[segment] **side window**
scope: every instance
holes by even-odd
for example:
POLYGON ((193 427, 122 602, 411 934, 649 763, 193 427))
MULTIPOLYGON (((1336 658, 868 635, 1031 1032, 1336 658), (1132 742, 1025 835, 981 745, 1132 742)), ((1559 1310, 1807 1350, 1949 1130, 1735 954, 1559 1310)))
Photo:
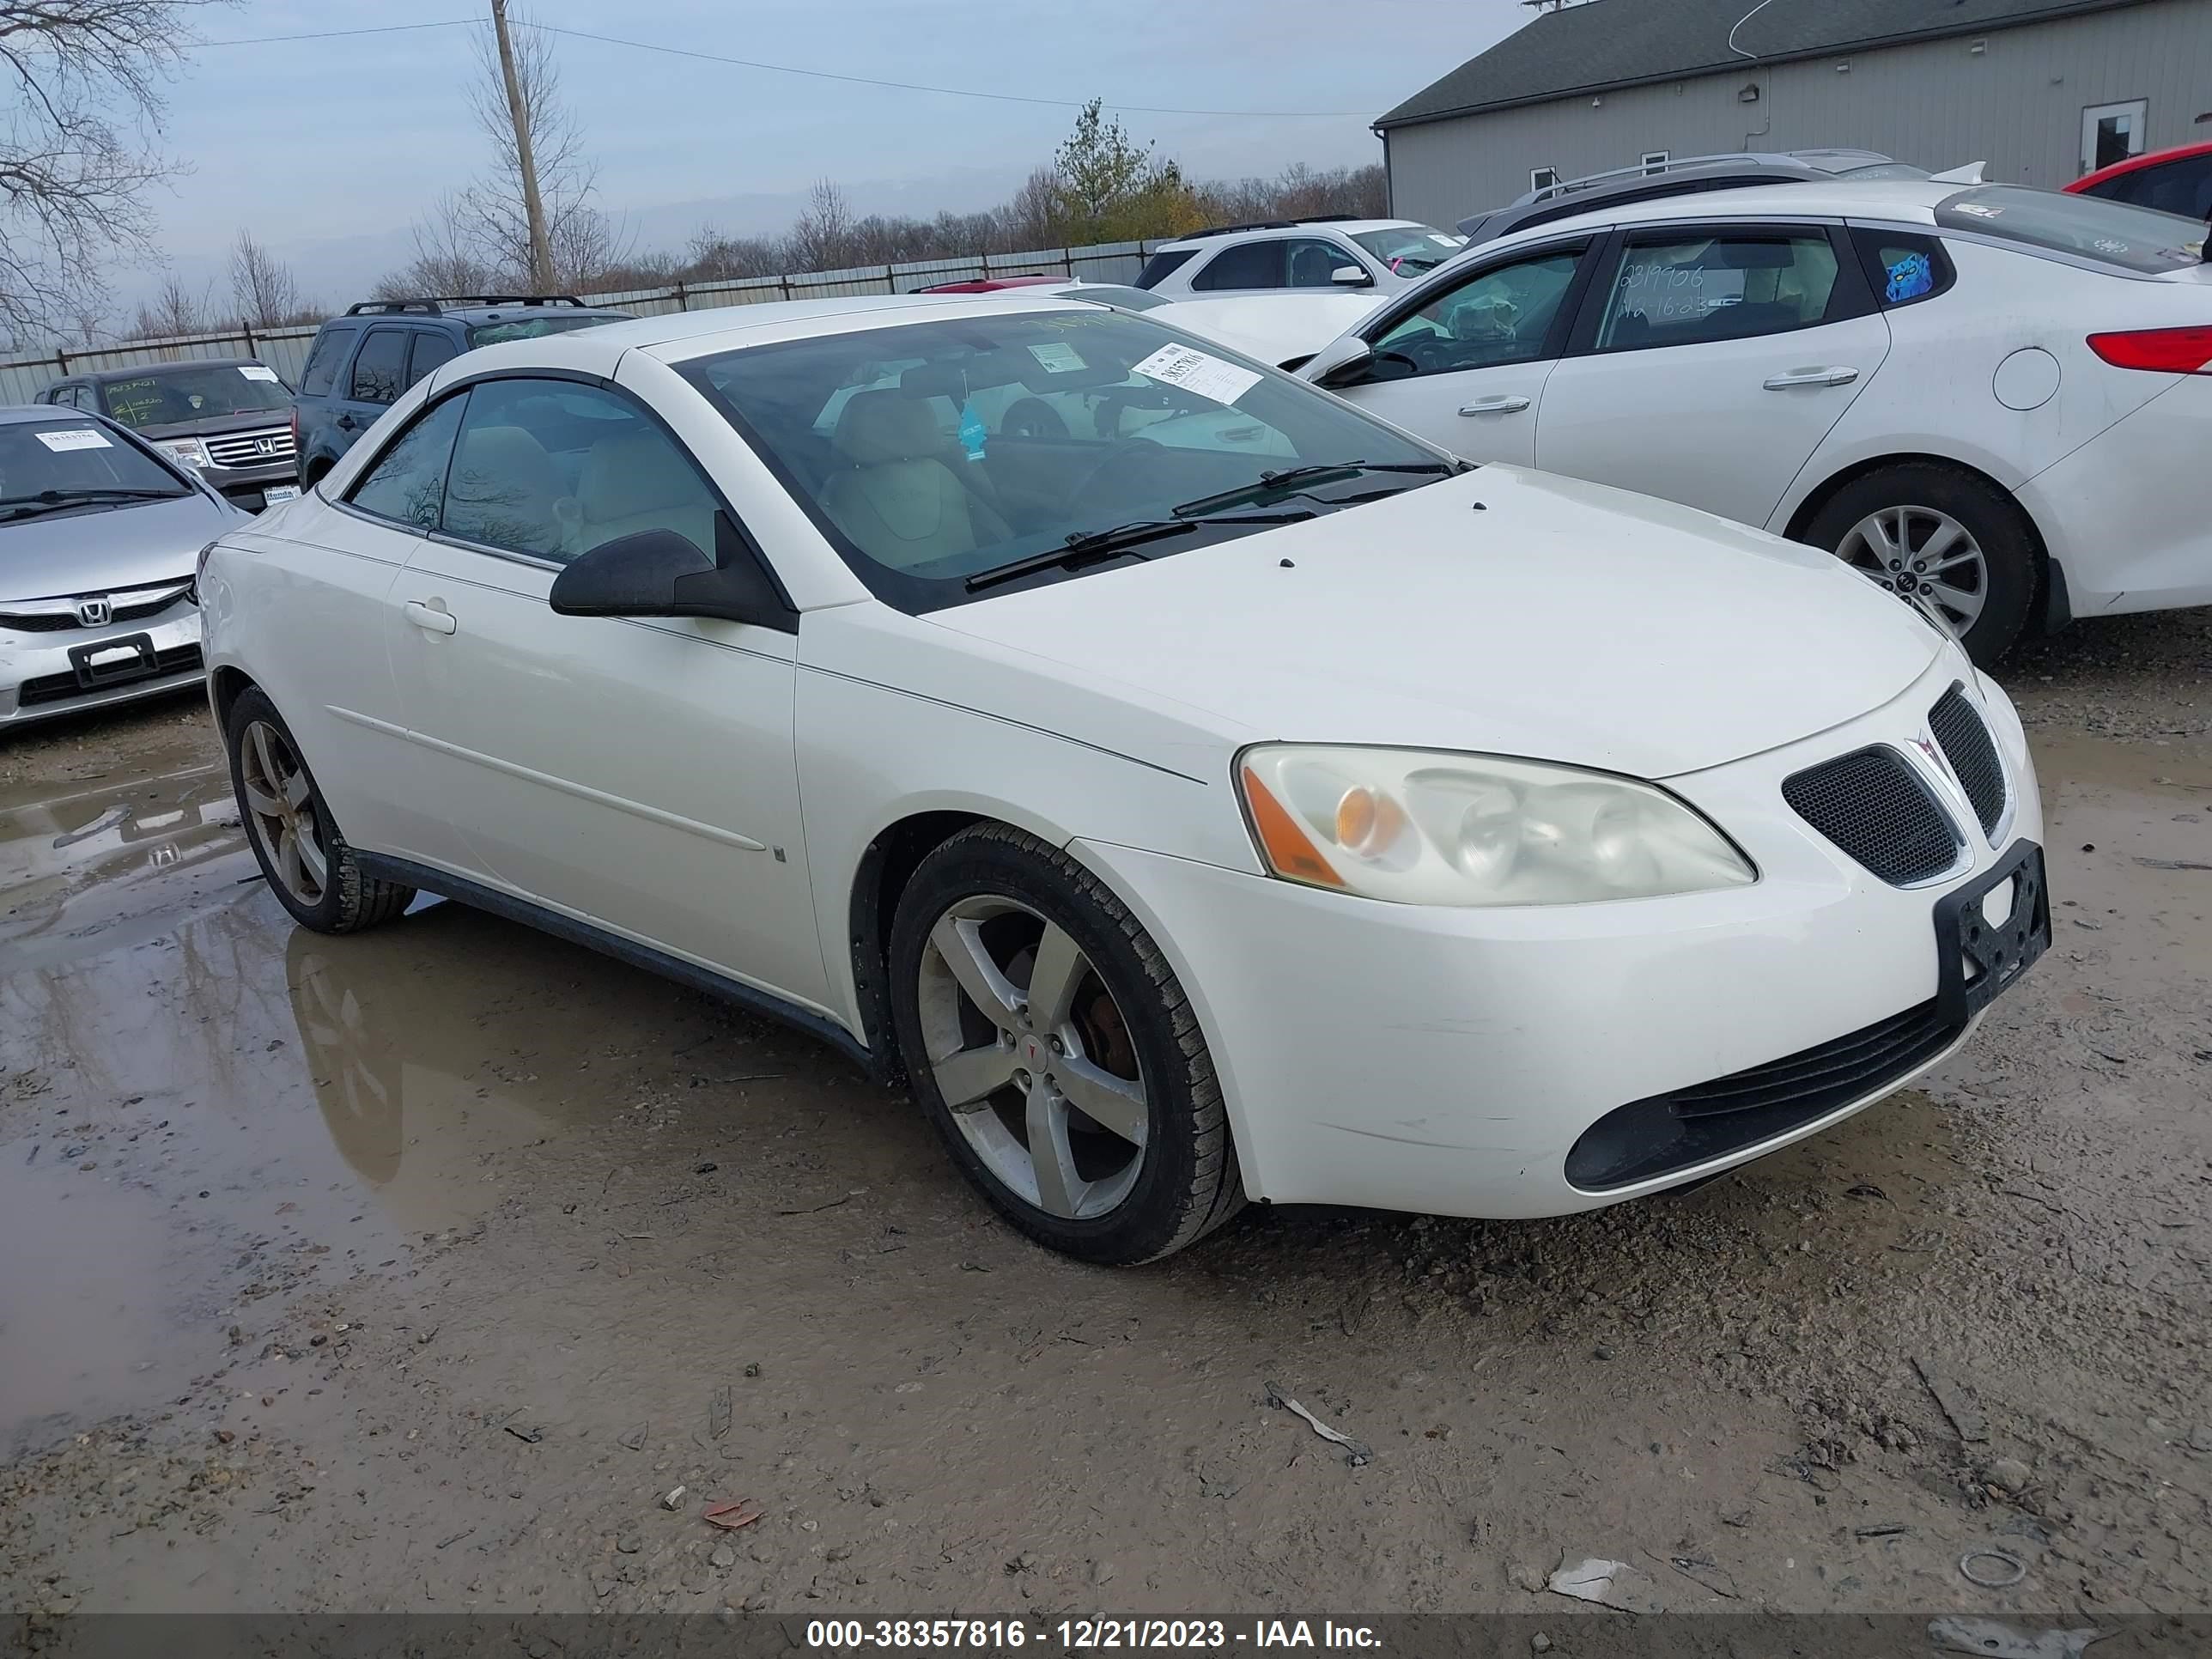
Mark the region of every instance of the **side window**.
POLYGON ((351 329, 325 329, 314 343, 302 375, 301 395, 323 397, 331 391, 340 363, 356 335, 351 329))
POLYGON ((2085 193, 2201 221, 2212 217, 2212 151, 2197 155, 2125 173, 2085 193))
POLYGON ((458 349, 450 337, 444 334, 418 330, 413 337, 405 384, 410 386, 458 355, 458 349))
POLYGON ((1197 251, 1194 249, 1163 250, 1153 254, 1135 278, 1135 287, 1150 289, 1194 258, 1197 251))
POLYGON ((349 499, 360 510, 424 530, 436 527, 450 460, 468 396, 465 394, 447 398, 419 416, 365 473, 349 499))
POLYGON ((1728 233, 1720 236, 1630 243, 1613 283, 1595 342, 1599 351, 1617 351, 1756 337, 1808 327, 1825 320, 1840 268, 1831 240, 1822 234, 1728 233))
POLYGON ((1218 252, 1192 277, 1191 288, 1201 291, 1227 289, 1282 288, 1285 284, 1284 243, 1279 240, 1262 240, 1230 246, 1218 252))
POLYGON ((408 343, 407 331, 398 329, 375 329, 369 331, 353 364, 349 393, 352 400, 376 404, 391 404, 404 389, 404 367, 408 343))
POLYGON ((453 537, 563 562, 605 543, 650 530, 673 530, 712 558, 719 502, 687 453, 637 406, 617 393, 570 381, 515 379, 479 382, 471 392, 447 483, 442 528, 453 537))
POLYGON ((1580 249, 1553 250, 1531 258, 1488 269, 1449 289, 1395 325, 1373 344, 1377 359, 1395 359, 1390 365, 1403 377, 1409 361, 1417 374, 1441 374, 1532 361, 1542 356, 1583 254, 1580 249))
POLYGON ((1316 239, 1299 239, 1283 245, 1288 251, 1288 286, 1295 288, 1332 288, 1332 273, 1345 265, 1360 266, 1362 262, 1348 252, 1330 242, 1316 239))
POLYGON ((1869 282, 1883 309, 1893 309, 1935 296, 1951 288, 1956 274, 1938 239, 1905 232, 1861 228, 1853 231, 1853 240, 1869 282))

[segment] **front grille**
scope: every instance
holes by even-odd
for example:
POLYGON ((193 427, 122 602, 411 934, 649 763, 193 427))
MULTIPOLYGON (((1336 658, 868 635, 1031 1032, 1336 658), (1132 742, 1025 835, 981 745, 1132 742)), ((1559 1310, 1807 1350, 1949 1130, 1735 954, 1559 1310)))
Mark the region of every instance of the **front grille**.
POLYGON ((1942 875, 1956 863, 1961 842, 1950 817, 1900 753, 1878 744, 1834 759, 1790 775, 1781 790, 1788 804, 1816 830, 1881 879, 1893 885, 1907 885, 1942 875))
MULTIPOLYGON (((186 601, 189 593, 188 579, 179 579, 178 582, 155 592, 136 595, 111 595, 112 622, 135 621, 155 617, 186 601)), ((20 632, 54 632, 80 630, 86 626, 78 620, 72 607, 61 610, 28 612, 0 612, 0 630, 20 632)))
POLYGON ((1984 721, 1960 684, 1954 684, 1929 713, 1929 728, 1974 809, 1985 836, 1993 833, 2002 817, 2007 802, 2007 786, 2002 765, 1984 721))
POLYGON ((261 465, 292 459, 295 452, 289 426, 210 437, 204 441, 212 463, 224 468, 261 465), (264 452, 259 446, 266 441, 272 447, 264 452))
POLYGON ((18 704, 22 707, 61 702, 126 685, 199 669, 202 665, 201 648, 196 644, 176 647, 157 652, 153 672, 133 679, 117 678, 87 691, 80 686, 74 672, 37 677, 23 681, 18 690, 18 704))
POLYGON ((1584 1191, 1600 1191, 1636 1183, 1698 1164, 1792 1131, 1881 1090, 1932 1060, 1962 1034, 1965 1024, 1944 1019, 1935 1000, 1824 1044, 1701 1085, 1637 1102, 1606 1115, 1581 1136, 1569 1153, 1564 1171, 1569 1182, 1584 1191))

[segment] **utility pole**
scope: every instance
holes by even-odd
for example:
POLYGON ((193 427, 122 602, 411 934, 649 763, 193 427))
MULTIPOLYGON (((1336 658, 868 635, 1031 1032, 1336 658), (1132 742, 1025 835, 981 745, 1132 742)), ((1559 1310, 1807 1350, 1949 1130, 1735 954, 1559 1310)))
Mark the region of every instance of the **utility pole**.
POLYGON ((489 0, 501 68, 515 139, 518 164, 530 238, 532 290, 541 295, 553 293, 556 284, 550 246, 538 182, 528 113, 520 88, 507 27, 505 0, 489 0))

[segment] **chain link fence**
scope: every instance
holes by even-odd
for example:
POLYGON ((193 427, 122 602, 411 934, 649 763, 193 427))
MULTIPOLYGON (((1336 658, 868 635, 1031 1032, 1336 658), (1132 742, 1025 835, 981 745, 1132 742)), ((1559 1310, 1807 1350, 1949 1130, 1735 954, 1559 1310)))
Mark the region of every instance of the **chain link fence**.
MULTIPOLYGON (((1128 283, 1149 256, 1150 245, 1141 241, 1007 253, 993 253, 715 282, 684 283, 660 288, 580 295, 586 302, 645 316, 798 299, 903 293, 940 283, 1016 275, 1060 276, 1091 282, 1128 283)), ((0 404, 31 403, 46 386, 71 373, 137 367, 183 360, 255 356, 295 386, 318 326, 313 324, 271 329, 247 328, 84 349, 58 349, 51 354, 0 361, 0 404)))

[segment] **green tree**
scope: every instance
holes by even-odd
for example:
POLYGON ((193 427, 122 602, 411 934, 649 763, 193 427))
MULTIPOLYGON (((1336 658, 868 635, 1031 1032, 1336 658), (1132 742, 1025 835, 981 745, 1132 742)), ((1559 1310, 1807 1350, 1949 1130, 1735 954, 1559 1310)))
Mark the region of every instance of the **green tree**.
POLYGON ((1056 191, 1060 234, 1069 243, 1122 240, 1170 234, 1190 228, 1196 216, 1194 195, 1176 163, 1156 157, 1152 143, 1137 144, 1117 118, 1104 116, 1102 99, 1093 99, 1082 108, 1072 134, 1056 149, 1053 173, 1056 191))

